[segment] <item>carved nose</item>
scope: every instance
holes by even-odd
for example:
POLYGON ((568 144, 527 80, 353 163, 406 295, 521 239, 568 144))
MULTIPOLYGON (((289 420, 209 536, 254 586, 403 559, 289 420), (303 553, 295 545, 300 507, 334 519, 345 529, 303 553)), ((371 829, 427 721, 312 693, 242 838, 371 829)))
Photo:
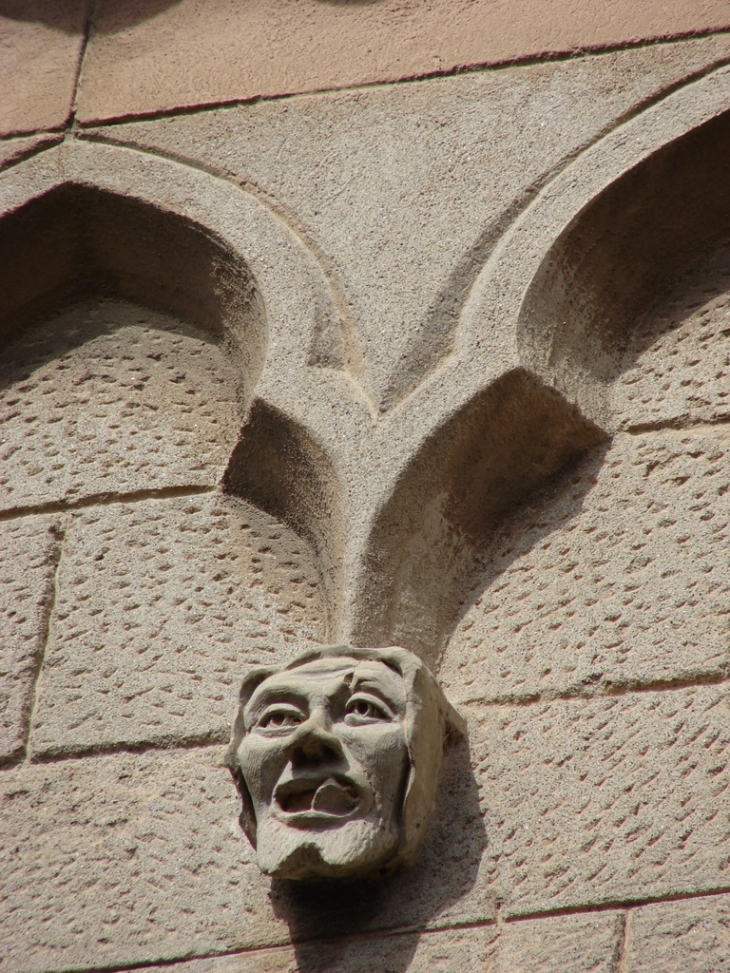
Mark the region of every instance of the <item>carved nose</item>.
POLYGON ((294 767, 299 767, 314 764, 336 762, 344 755, 340 740, 328 729, 325 718, 322 714, 313 713, 308 720, 299 726, 289 741, 285 750, 286 755, 294 767))

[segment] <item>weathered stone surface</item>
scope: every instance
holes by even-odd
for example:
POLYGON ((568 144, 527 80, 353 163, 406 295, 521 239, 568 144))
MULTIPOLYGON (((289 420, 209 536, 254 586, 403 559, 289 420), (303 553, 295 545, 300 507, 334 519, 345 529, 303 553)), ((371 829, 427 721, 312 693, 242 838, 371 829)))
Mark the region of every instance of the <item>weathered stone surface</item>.
POLYGON ((730 969, 730 896, 714 896, 674 902, 648 905, 630 912, 626 954, 623 969, 627 973, 724 973, 730 969))
MULTIPOLYGON (((198 162, 232 174, 269 195, 294 226, 301 227, 322 252, 340 280, 359 335, 365 367, 364 387, 383 412, 405 397, 452 349, 462 302, 496 240, 534 197, 534 191, 572 157, 642 103, 730 52, 727 36, 602 56, 335 95, 323 95, 116 126, 104 131, 104 137, 198 162)), ((357 8, 377 13, 381 3, 357 8)), ((355 14, 353 6, 328 8, 355 14)))
POLYGON ((306 651, 282 669, 252 672, 243 682, 227 760, 242 798, 241 823, 257 851, 258 864, 264 874, 295 882, 381 876, 415 859, 433 812, 445 746, 462 736, 466 726, 442 694, 435 678, 419 658, 401 647, 369 648, 337 645, 306 651))
POLYGON ((589 915, 572 915, 507 923, 501 931, 495 973, 616 973, 616 963, 623 932, 624 917, 620 912, 589 915))
POLYGON ((40 666, 47 630, 47 624, 53 596, 53 582, 59 551, 60 538, 53 521, 45 516, 0 522, 0 589, 2 596, 0 607, 0 763, 18 756, 25 746, 36 677, 40 666))
POLYGON ((299 944, 296 948, 283 947, 191 961, 168 966, 151 968, 149 973, 162 973, 166 969, 178 973, 373 973, 380 970, 395 973, 452 973, 455 969, 467 973, 492 973, 494 948, 497 935, 495 925, 476 928, 391 936, 373 939, 348 939, 299 944))
MULTIPOLYGON (((270 900, 235 820, 238 805, 218 748, 99 757, 28 766, 1 775, 8 794, 4 819, 21 852, 8 848, 7 907, 18 970, 130 963, 153 954, 166 959, 276 943, 290 931, 298 942, 337 928, 341 933, 413 925, 445 926, 489 919, 498 893, 506 916, 729 888, 730 824, 722 810, 728 785, 729 706, 723 686, 486 710, 471 716, 471 749, 482 802, 482 825, 464 749, 448 750, 434 828, 418 863, 375 891, 298 898, 274 884, 270 900)), ((529 956, 531 933, 517 954, 529 956)), ((566 958, 575 941, 566 933, 566 958)))
POLYGON ((16 164, 36 152, 56 144, 61 140, 62 136, 58 134, 14 138, 0 141, 0 169, 4 169, 11 165, 16 164))
POLYGON ((252 938, 268 943, 286 938, 286 927, 272 916, 246 841, 237 826, 230 776, 221 765, 219 749, 174 753, 162 752, 74 761, 7 772, 1 776, 4 833, 14 838, 2 841, 2 893, 4 954, 11 970, 57 970, 173 956, 250 945, 252 938))
POLYGON ((235 710, 240 680, 251 665, 284 660, 308 640, 323 641, 325 623, 317 568, 308 546, 288 528, 247 505, 211 494, 184 498, 104 505, 77 512, 69 521, 57 585, 57 595, 44 667, 40 679, 31 746, 35 753, 56 753, 126 743, 227 739, 235 710))
POLYGON ((729 419, 730 415, 728 354, 730 347, 730 250, 725 247, 719 249, 708 262, 693 270, 676 288, 671 298, 658 301, 646 314, 633 333, 625 358, 625 369, 616 383, 613 394, 613 409, 618 429, 671 423, 677 425, 729 419))
POLYGON ((60 500, 72 501, 88 495, 121 493, 183 485, 213 485, 220 479, 244 418, 236 396, 238 377, 222 350, 204 336, 169 317, 121 302, 91 302, 77 305, 19 338, 5 350, 0 367, 0 423, 2 427, 1 509, 24 507, 60 500))
MULTIPOLYGON (((390 884, 336 888, 330 896, 311 887, 300 897, 261 876, 237 820, 238 804, 228 771, 222 765, 223 747, 180 751, 153 751, 26 766, 0 774, 3 828, 14 840, 0 842, 0 897, 6 970, 19 971, 63 970, 207 955, 287 942, 290 934, 298 941, 376 929, 480 922, 493 915, 483 896, 468 892, 472 865, 454 828, 460 829, 466 802, 448 767, 438 825, 418 867, 400 874, 390 884)), ((475 938, 450 931, 444 939, 416 945, 416 937, 401 947, 373 944, 374 955, 407 963, 415 950, 446 972, 456 942, 458 958, 474 948, 473 962, 481 962, 495 934, 489 928, 475 938)), ((322 945, 307 947, 305 955, 318 957, 322 945)), ((342 956, 333 944, 333 969, 342 956)))
POLYGON ((33 0, 21 3, 4 3, 0 12, 0 89, 3 93, 0 109, 0 134, 12 134, 60 127, 66 122, 71 113, 77 69, 84 39, 84 26, 90 0, 33 0))
POLYGON ((144 2, 120 4, 107 0, 98 7, 78 95, 80 115, 84 121, 166 110, 178 107, 365 84, 555 53, 730 27, 727 6, 720 0, 675 0, 670 8, 656 0, 639 6, 620 0, 608 8, 590 9, 569 0, 520 0, 508 5, 448 0, 423 0, 404 4, 394 0, 357 6, 288 0, 273 7, 270 0, 257 0, 242 6, 219 0, 190 0, 162 4, 151 17, 144 2))
POLYGON ((726 685, 566 701, 522 707, 490 709, 475 713, 470 735, 485 814, 489 853, 495 857, 507 916, 677 894, 730 889, 730 821, 726 810, 730 768, 730 708, 726 685))
POLYGON ((598 685, 617 686, 724 675, 730 662, 727 556, 730 510, 730 439, 724 426, 719 428, 618 437, 604 457, 596 456, 561 481, 553 494, 518 511, 488 554, 488 567, 477 589, 484 591, 464 614, 445 653, 439 677, 455 701, 506 700, 569 692, 598 685))

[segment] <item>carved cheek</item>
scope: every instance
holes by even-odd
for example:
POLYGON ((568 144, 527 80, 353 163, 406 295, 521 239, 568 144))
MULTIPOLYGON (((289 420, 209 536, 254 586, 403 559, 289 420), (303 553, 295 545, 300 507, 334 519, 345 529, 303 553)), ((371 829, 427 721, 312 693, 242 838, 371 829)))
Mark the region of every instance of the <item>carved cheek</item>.
POLYGON ((287 763, 287 759, 284 753, 285 740, 277 738, 266 738, 249 733, 244 739, 238 749, 239 763, 255 807, 260 808, 267 806, 271 803, 274 789, 287 763))
POLYGON ((408 758, 405 734, 402 724, 378 724, 369 726, 348 728, 346 743, 351 756, 360 766, 371 787, 377 805, 381 812, 389 813, 401 795, 402 784, 407 767, 408 758))

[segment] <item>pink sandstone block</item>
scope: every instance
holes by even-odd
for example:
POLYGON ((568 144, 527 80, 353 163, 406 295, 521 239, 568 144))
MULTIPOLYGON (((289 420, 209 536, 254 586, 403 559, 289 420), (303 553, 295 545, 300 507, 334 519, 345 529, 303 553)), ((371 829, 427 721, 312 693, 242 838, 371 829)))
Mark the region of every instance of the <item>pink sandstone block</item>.
POLYGON ((725 0, 675 0, 670 4, 655 0, 641 4, 626 0, 596 5, 576 0, 389 0, 366 4, 328 3, 317 0, 248 0, 244 4, 223 0, 189 0, 158 2, 153 15, 144 0, 101 0, 84 63, 78 101, 78 118, 84 123, 178 108, 392 81, 474 66, 720 30, 730 28, 730 7, 725 0))
POLYGON ((4 136, 57 128, 63 125, 71 111, 79 59, 82 49, 88 0, 17 0, 0 6, 0 135, 4 136))

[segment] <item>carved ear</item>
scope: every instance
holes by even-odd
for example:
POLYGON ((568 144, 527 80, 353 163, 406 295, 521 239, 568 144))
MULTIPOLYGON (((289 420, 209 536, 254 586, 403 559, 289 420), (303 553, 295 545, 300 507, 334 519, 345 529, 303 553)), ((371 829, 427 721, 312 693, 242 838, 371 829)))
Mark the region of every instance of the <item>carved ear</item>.
POLYGON ((237 752, 240 744, 245 734, 244 709, 256 688, 276 670, 267 669, 255 669, 246 676, 241 685, 239 696, 239 705, 225 761, 231 772, 237 789, 242 799, 242 809, 239 819, 242 828, 253 847, 256 848, 256 838, 257 826, 252 799, 237 759, 237 752))
POLYGON ((256 849, 257 829, 257 824, 251 796, 242 773, 239 769, 235 771, 230 767, 234 781, 242 800, 242 809, 239 816, 239 820, 241 827, 253 848, 256 849))
POLYGON ((406 728, 409 756, 411 764, 404 796, 402 816, 402 837, 397 862, 406 862, 412 859, 427 828, 435 801, 444 748, 465 734, 464 720, 448 702, 430 671, 418 660, 416 664, 408 663, 402 668, 406 689, 406 728))

